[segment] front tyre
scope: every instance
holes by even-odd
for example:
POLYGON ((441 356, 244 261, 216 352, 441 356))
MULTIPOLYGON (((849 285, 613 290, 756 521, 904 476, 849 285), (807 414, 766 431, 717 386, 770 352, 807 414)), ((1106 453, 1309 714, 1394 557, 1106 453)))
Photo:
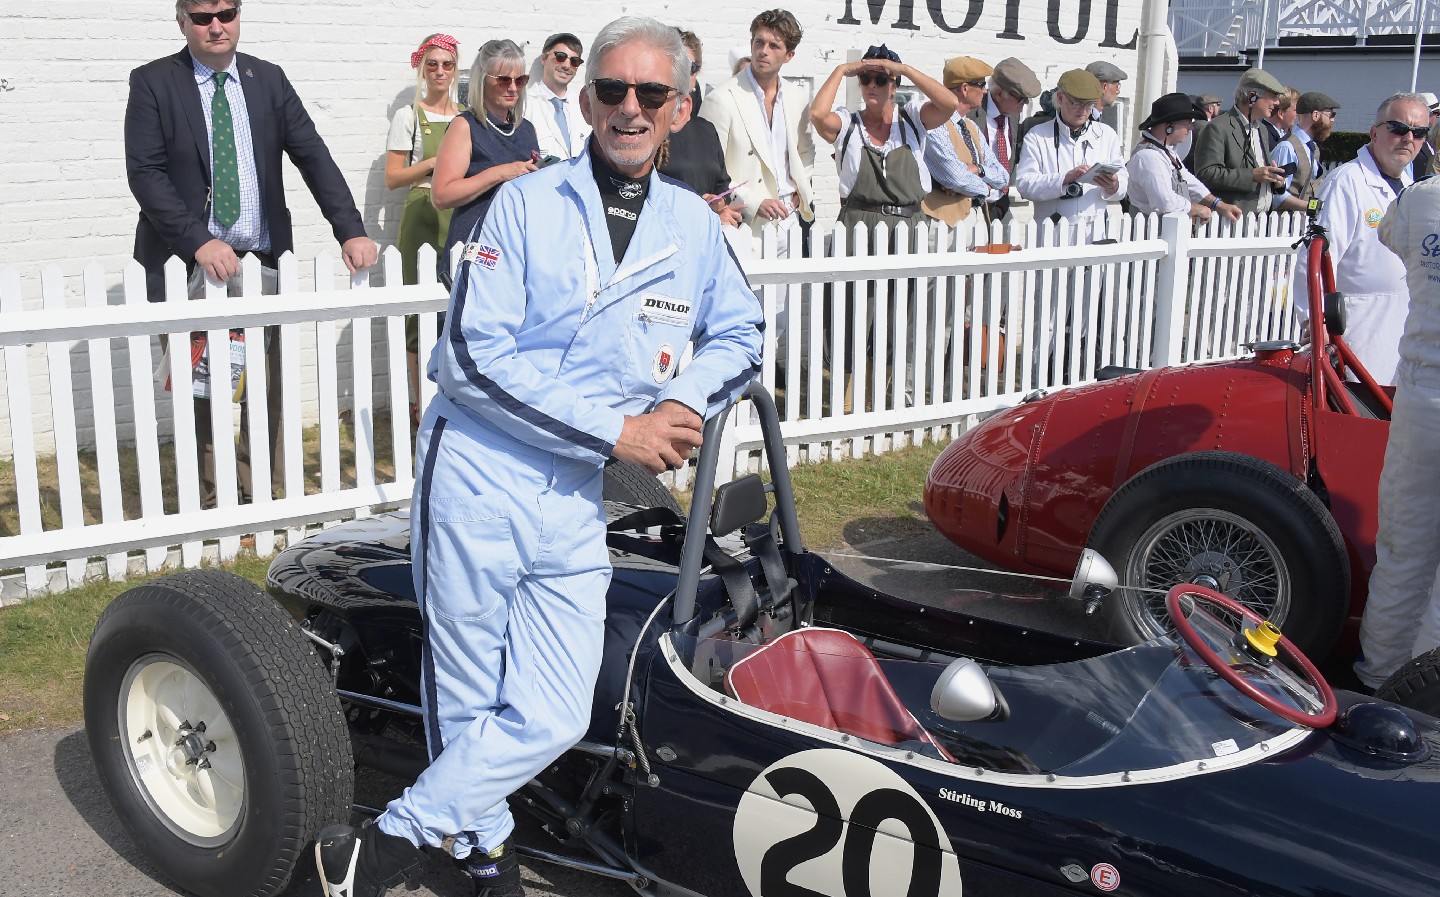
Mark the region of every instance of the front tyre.
POLYGON ((253 583, 225 572, 200 570, 171 575, 123 593, 100 617, 88 652, 84 688, 84 710, 90 750, 109 802, 139 849, 167 878, 201 897, 267 897, 284 889, 304 849, 324 825, 347 820, 353 796, 354 774, 347 729, 326 668, 293 619, 253 583))
POLYGON ((1311 658, 1323 658, 1335 642, 1348 609, 1350 586, 1348 557, 1340 531, 1326 508, 1304 484, 1276 466, 1253 457, 1226 452, 1195 452, 1168 458, 1141 471, 1115 492, 1094 524, 1088 544, 1114 563, 1122 587, 1102 605, 1112 641, 1132 645, 1172 630, 1164 593, 1180 582, 1201 585, 1228 596, 1283 629, 1285 635, 1311 658), (1152 591, 1138 592, 1124 586, 1139 586, 1152 591))

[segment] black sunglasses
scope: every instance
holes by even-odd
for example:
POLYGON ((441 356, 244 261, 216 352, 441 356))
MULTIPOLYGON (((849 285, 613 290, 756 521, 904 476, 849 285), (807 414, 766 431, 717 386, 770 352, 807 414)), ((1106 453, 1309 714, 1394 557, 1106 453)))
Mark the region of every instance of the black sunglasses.
POLYGON ((984 79, 978 80, 966 81, 965 84, 982 90, 987 88, 987 83, 984 79))
POLYGON ((701 68, 701 64, 698 62, 690 62, 690 74, 693 75, 697 74, 701 68))
POLYGON ((577 68, 583 65, 584 61, 581 56, 572 54, 559 50, 553 50, 552 54, 554 61, 560 64, 564 64, 568 61, 573 67, 577 68))
MULTIPOLYGON (((880 86, 885 86, 891 83, 892 79, 890 76, 883 74, 860 73, 857 77, 860 84, 864 86, 871 86, 872 84, 880 86)), ((898 77, 896 81, 898 84, 898 77)))
POLYGON ((1426 140, 1429 132, 1429 126, 1412 126, 1398 121, 1390 120, 1383 123, 1391 134, 1400 137, 1408 135, 1417 140, 1426 140))
POLYGON ((228 24, 234 21, 239 13, 239 7, 233 7, 215 12, 187 12, 186 15, 195 26, 206 27, 210 25, 213 20, 218 19, 223 24, 228 24))
POLYGON ((658 82, 629 83, 620 79, 602 78, 591 82, 596 99, 605 105, 618 106, 624 102, 630 89, 634 89, 637 101, 642 108, 650 110, 658 109, 666 103, 672 94, 678 92, 677 88, 658 82))

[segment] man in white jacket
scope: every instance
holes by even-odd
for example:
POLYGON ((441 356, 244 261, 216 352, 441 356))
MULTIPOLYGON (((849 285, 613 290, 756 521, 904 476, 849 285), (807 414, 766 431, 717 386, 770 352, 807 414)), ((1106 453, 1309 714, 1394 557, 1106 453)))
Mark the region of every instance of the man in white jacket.
POLYGON ((541 77, 532 79, 527 91, 526 117, 534 124, 540 151, 544 155, 564 160, 578 155, 585 145, 590 130, 568 88, 583 63, 583 45, 574 34, 558 33, 546 38, 538 64, 541 77))
MULTIPOLYGON (((803 243, 795 255, 803 254, 809 224, 814 218, 812 187, 814 148, 810 124, 810 99, 792 84, 787 86, 780 74, 782 67, 792 59, 804 32, 793 14, 781 8, 759 12, 751 22, 750 63, 708 95, 700 114, 714 126, 725 156, 725 163, 744 221, 750 225, 757 257, 766 225, 786 228, 797 220, 801 227, 779 234, 774 256, 787 259, 791 254, 790 239, 803 243)), ((781 286, 774 290, 773 310, 767 310, 773 338, 777 340, 776 361, 782 368, 787 354, 784 335, 789 332, 789 287, 781 286)))
POLYGON ((780 77, 782 67, 792 59, 803 33, 797 19, 784 9, 762 11, 751 22, 750 64, 707 96, 700 115, 714 125, 725 155, 726 167, 746 221, 758 237, 767 223, 788 221, 794 214, 806 222, 814 220, 811 187, 814 150, 809 121, 809 98, 780 77))
POLYGON ((1063 73, 1053 95, 1057 117, 1030 129, 1023 140, 1014 178, 1018 191, 1034 203, 1034 219, 1068 223, 1060 232, 1081 243, 1092 239, 1091 226, 1103 227, 1108 203, 1124 199, 1128 181, 1122 145, 1113 128, 1090 118, 1090 113, 1102 96, 1102 88, 1095 76, 1081 68, 1063 73), (1089 171, 1099 165, 1097 174, 1089 171))
MULTIPOLYGON (((1323 204, 1318 221, 1326 228, 1338 290, 1345 294, 1348 320, 1344 338, 1376 381, 1386 385, 1393 384, 1399 359, 1399 346, 1409 304, 1403 261, 1379 240, 1378 228, 1390 204, 1411 181, 1410 166, 1428 131, 1429 109, 1418 95, 1408 93, 1392 95, 1379 106, 1368 142, 1351 161, 1326 174, 1317 195, 1323 204)), ((1306 283, 1308 257, 1300 254, 1294 283, 1306 283)), ((1297 300, 1295 307, 1303 321, 1309 312, 1305 302, 1297 300)), ((1304 297, 1303 289, 1293 295, 1304 297)))

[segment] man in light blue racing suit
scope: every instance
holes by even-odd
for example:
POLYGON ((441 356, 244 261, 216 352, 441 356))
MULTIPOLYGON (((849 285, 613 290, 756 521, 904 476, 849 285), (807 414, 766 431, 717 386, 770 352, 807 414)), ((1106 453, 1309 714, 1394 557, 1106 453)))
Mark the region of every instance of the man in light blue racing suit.
POLYGON ((653 171, 653 156, 666 135, 689 114, 688 59, 675 30, 649 19, 626 17, 609 24, 595 40, 580 107, 594 131, 585 153, 506 184, 465 248, 446 323, 427 370, 440 389, 421 422, 411 518, 413 568, 425 633, 422 685, 430 767, 375 822, 360 829, 335 825, 321 833, 316 851, 322 881, 330 897, 373 897, 410 875, 419 863, 419 846, 444 847, 462 861, 480 896, 517 897, 521 892, 506 797, 580 739, 586 730, 601 656, 606 591, 611 577, 601 496, 603 464, 613 456, 657 472, 679 465, 700 440, 703 418, 722 412, 759 370, 762 310, 722 235, 718 219, 699 196, 653 171), (695 355, 681 373, 675 366, 690 341, 695 355))

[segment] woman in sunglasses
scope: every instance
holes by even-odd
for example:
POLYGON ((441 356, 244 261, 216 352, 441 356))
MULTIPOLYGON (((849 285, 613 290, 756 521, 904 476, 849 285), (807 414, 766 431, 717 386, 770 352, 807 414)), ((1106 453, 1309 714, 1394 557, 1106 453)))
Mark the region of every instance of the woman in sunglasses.
POLYGON ((457 126, 449 128, 442 142, 434 170, 432 200, 437 209, 454 209, 444 251, 438 262, 443 283, 451 285, 451 248, 466 239, 484 218, 499 185, 535 170, 540 159, 535 127, 523 117, 526 86, 529 81, 522 52, 513 41, 502 39, 486 42, 477 55, 470 74, 469 91, 471 108, 457 116, 457 126))
POLYGON ((839 64, 817 92, 811 107, 811 120, 821 138, 832 144, 839 175, 842 206, 838 221, 848 227, 862 221, 871 227, 883 222, 893 228, 898 222, 910 222, 919 210, 921 200, 931 189, 930 175, 924 163, 926 131, 942 126, 957 109, 957 98, 939 82, 902 63, 898 55, 883 45, 870 47, 860 61, 839 64), (845 77, 857 77, 864 108, 853 112, 835 101, 838 88, 845 77), (924 96, 898 108, 894 100, 901 76, 909 78, 924 96))
POLYGON ((689 119, 679 130, 672 132, 662 144, 657 154, 657 167, 660 172, 684 183, 705 198, 727 226, 738 226, 742 219, 739 205, 731 207, 726 196, 714 200, 714 196, 729 193, 730 180, 725 164, 724 152, 713 124, 698 116, 702 99, 698 84, 698 73, 701 67, 703 48, 698 36, 692 32, 676 28, 691 62, 689 85, 692 103, 689 119))
MULTIPOLYGON (((403 284, 417 284, 419 247, 427 243, 440 252, 446 241, 452 212, 437 209, 431 201, 431 178, 436 166, 436 157, 449 124, 464 107, 458 103, 458 41, 448 34, 433 34, 424 39, 409 59, 417 77, 413 104, 398 109, 393 117, 387 143, 385 182, 387 189, 409 188, 402 209, 396 243, 401 256, 403 284)), ((410 386, 412 423, 418 424, 418 325, 415 316, 406 316, 406 352, 410 386)))
POLYGON ((397 244, 401 254, 403 283, 418 283, 417 258, 419 247, 427 243, 440 251, 448 232, 451 211, 437 211, 430 199, 431 176, 436 166, 435 159, 449 124, 464 107, 458 103, 458 81, 457 77, 458 42, 448 34, 433 34, 424 39, 409 61, 416 73, 415 95, 412 103, 397 110, 392 120, 387 146, 385 184, 388 189, 408 188, 401 216, 397 244))

